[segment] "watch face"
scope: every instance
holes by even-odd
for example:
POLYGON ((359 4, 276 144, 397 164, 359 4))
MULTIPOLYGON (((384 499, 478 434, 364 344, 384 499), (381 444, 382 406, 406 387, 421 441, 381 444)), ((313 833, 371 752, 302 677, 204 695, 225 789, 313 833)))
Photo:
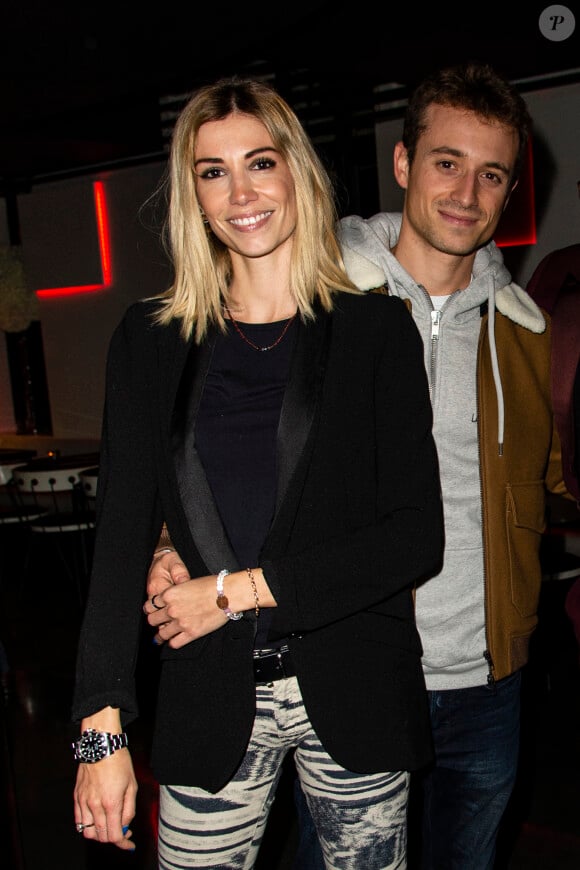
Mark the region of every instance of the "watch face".
POLYGON ((107 757, 110 753, 106 734, 102 732, 90 731, 83 733, 77 744, 77 755, 78 759, 84 762, 95 762, 107 757))

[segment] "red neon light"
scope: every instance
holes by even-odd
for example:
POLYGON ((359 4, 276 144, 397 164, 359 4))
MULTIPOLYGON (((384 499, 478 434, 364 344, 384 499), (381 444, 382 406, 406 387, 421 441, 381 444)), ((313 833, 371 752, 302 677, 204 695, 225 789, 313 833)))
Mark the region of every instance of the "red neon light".
POLYGON ((102 275, 102 283, 40 289, 36 291, 37 296, 42 298, 67 296, 107 289, 112 285, 112 266, 109 223, 104 186, 103 182, 98 181, 93 183, 95 210, 102 275))
POLYGON ((536 244, 537 240, 535 212, 535 198, 532 142, 531 137, 528 142, 527 151, 521 173, 519 183, 512 195, 506 211, 502 217, 494 238, 498 247, 505 247, 536 244))

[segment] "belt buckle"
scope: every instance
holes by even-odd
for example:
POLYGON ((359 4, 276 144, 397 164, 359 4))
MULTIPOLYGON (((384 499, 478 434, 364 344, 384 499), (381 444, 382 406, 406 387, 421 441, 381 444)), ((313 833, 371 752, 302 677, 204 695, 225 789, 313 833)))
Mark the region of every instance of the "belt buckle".
POLYGON ((288 645, 284 644, 283 646, 279 648, 276 652, 276 660, 277 658, 276 670, 281 672, 283 678, 286 678, 292 675, 287 673, 285 665, 285 657, 290 651, 288 645))
POLYGON ((253 659, 256 681, 268 683, 284 678, 288 676, 284 664, 284 654, 289 651, 288 646, 284 646, 278 649, 275 649, 266 653, 254 655, 253 659), (263 667, 264 673, 261 672, 263 667))
POLYGON ((276 668, 277 671, 281 671, 282 675, 284 678, 288 676, 285 670, 284 663, 283 655, 287 650, 287 648, 281 647, 276 653, 276 657, 277 661, 276 668))

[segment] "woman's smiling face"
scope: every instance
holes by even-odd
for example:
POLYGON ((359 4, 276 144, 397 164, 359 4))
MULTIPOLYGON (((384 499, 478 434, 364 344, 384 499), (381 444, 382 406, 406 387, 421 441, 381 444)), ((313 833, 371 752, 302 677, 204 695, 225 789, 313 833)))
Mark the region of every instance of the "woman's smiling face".
POLYGON ((199 202, 215 235, 232 251, 244 257, 254 258, 266 256, 282 246, 291 245, 296 224, 297 214, 295 187, 288 164, 275 147, 265 126, 253 116, 241 113, 233 113, 222 120, 207 122, 200 127, 197 135, 194 160, 195 183, 199 202))

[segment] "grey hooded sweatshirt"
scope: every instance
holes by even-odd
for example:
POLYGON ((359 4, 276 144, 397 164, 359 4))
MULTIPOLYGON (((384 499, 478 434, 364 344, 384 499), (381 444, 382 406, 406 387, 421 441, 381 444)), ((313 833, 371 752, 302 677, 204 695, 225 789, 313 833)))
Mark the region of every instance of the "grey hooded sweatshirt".
POLYGON ((491 242, 476 254, 471 282, 466 289, 456 291, 447 298, 440 310, 436 310, 427 291, 413 280, 391 252, 400 232, 401 214, 380 213, 366 220, 358 216, 349 216, 340 222, 339 233, 345 264, 350 277, 360 289, 367 290, 387 284, 391 294, 410 300, 413 317, 423 339, 434 417, 434 434, 439 456, 445 525, 445 547, 443 568, 439 574, 423 583, 416 591, 416 618, 423 646, 423 665, 427 688, 431 690, 456 689, 485 684, 488 676, 485 629, 482 517, 477 415, 476 374, 477 348, 480 335, 482 306, 487 303, 490 316, 490 345, 498 405, 498 451, 503 449, 503 397, 495 347, 493 324, 495 307, 507 314, 516 307, 519 317, 530 321, 528 326, 538 333, 545 329, 544 318, 536 305, 521 288, 514 284, 495 243, 491 242))

